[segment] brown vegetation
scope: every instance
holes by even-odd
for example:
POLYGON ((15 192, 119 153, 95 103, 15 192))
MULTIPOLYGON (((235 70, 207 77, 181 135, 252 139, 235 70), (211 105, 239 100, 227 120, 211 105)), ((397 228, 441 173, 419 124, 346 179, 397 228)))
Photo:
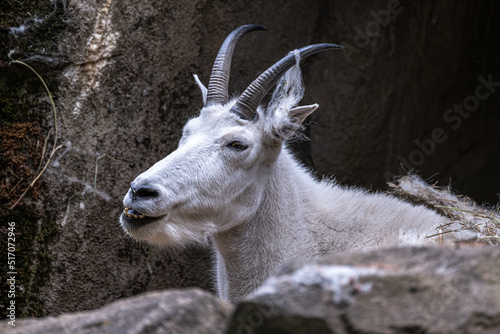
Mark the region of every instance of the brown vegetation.
MULTIPOLYGON (((20 197, 41 167, 42 151, 44 144, 44 137, 41 131, 40 124, 36 121, 30 122, 18 122, 6 125, 0 128, 0 150, 2 157, 0 173, 0 200, 2 204, 2 211, 6 210, 20 197)), ((32 198, 36 198, 40 194, 41 188, 41 182, 34 185, 31 196, 32 198)))

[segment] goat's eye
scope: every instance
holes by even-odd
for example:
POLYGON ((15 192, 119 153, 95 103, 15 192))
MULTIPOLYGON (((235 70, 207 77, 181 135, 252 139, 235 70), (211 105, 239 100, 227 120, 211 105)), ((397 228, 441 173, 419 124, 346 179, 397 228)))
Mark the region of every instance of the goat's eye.
POLYGON ((246 145, 241 142, 237 141, 232 141, 234 142, 230 142, 227 146, 233 149, 240 151, 246 150, 248 147, 248 145, 246 145))

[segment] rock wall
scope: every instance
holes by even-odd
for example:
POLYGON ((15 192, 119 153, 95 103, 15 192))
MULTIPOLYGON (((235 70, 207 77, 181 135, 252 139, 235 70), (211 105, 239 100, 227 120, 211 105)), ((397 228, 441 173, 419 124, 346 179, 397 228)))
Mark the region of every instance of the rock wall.
MULTIPOLYGON (((499 137, 497 132, 499 96, 496 83, 485 87, 484 80, 500 81, 495 45, 498 41, 497 3, 490 1, 474 4, 455 1, 435 5, 403 1, 377 1, 367 6, 359 1, 203 1, 143 1, 35 1, 2 3, 0 38, 1 141, 1 220, 17 223, 18 316, 39 316, 91 309, 120 298, 155 289, 195 286, 211 289, 210 253, 204 247, 173 251, 135 243, 125 237, 118 224, 122 198, 132 178, 175 149, 184 122, 202 107, 201 96, 191 75, 196 72, 206 84, 216 52, 227 33, 240 24, 254 23, 266 26, 269 32, 255 32, 244 38, 235 52, 231 83, 234 92, 240 92, 257 75, 290 50, 310 43, 333 42, 345 44, 347 51, 311 57, 304 68, 306 91, 304 103, 320 103, 320 109, 313 115, 307 132, 312 142, 296 145, 301 158, 321 174, 335 174, 340 181, 376 188, 384 187, 387 176, 399 173, 400 162, 407 169, 415 166, 425 177, 440 173, 435 179, 452 180, 454 187, 480 201, 495 202, 500 182, 497 176, 499 137), (54 156, 41 180, 29 191, 14 209, 10 209, 46 161, 57 133, 56 145, 65 144, 54 156), (23 59, 42 75, 56 100, 57 116, 53 112, 45 91, 35 74, 10 60, 23 59), (467 117, 454 111, 448 124, 443 118, 455 102, 472 110, 467 117)), ((6 248, 2 247, 0 256, 7 258, 6 248)), ((2 236, 8 225, 2 223, 2 236)))
POLYGON ((496 110, 500 102, 499 86, 485 85, 484 79, 500 82, 498 63, 493 55, 498 54, 498 29, 494 30, 493 15, 500 13, 499 4, 489 1, 473 5, 458 1, 443 3, 416 3, 412 1, 376 1, 369 4, 359 2, 338 1, 326 2, 321 12, 313 40, 337 40, 348 47, 348 56, 339 59, 335 57, 322 57, 306 68, 307 101, 320 102, 320 110, 312 115, 311 138, 309 152, 313 165, 320 174, 335 174, 343 182, 380 188, 395 174, 400 175, 412 169, 423 176, 446 185, 451 182, 454 188, 480 202, 497 203, 500 186, 497 170, 500 136, 492 129, 500 120, 496 110), (492 187, 484 186, 492 181, 492 187))

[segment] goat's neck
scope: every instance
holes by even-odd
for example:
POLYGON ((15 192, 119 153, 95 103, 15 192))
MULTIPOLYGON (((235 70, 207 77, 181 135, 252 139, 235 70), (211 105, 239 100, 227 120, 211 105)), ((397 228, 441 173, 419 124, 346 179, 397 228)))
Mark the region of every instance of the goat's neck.
POLYGON ((306 183, 309 187, 317 183, 308 179, 312 177, 298 165, 288 151, 284 149, 280 154, 276 162, 270 169, 267 180, 263 180, 266 188, 258 210, 253 218, 240 224, 228 231, 214 235, 214 239, 217 255, 217 276, 219 293, 223 298, 234 300, 242 297, 262 284, 263 280, 273 274, 273 270, 288 259, 290 253, 294 253, 291 248, 300 248, 300 244, 307 242, 307 232, 303 225, 303 217, 307 209, 302 208, 307 200, 307 193, 303 187, 306 183))

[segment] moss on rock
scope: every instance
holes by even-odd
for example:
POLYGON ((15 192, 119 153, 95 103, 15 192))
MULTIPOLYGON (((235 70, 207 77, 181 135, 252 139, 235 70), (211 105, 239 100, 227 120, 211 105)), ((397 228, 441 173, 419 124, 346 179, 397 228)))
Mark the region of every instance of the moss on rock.
MULTIPOLYGON (((39 291, 48 282, 51 260, 48 249, 48 242, 58 234, 58 228, 52 215, 41 209, 43 182, 39 181, 27 191, 21 202, 11 209, 13 205, 22 195, 40 169, 45 138, 51 125, 46 115, 52 115, 50 103, 43 85, 33 73, 23 66, 10 63, 14 59, 22 60, 33 66, 44 78, 52 91, 56 91, 58 83, 57 74, 51 61, 56 51, 59 35, 65 26, 65 1, 15 1, 7 0, 0 3, 0 148, 2 159, 0 163, 0 214, 2 241, 0 256, 6 262, 8 249, 7 244, 8 222, 14 222, 16 288, 15 293, 16 317, 44 316, 43 302, 39 297, 39 291)), ((4 319, 7 313, 6 306, 11 302, 7 292, 10 286, 4 279, 1 284, 0 312, 4 319)))

